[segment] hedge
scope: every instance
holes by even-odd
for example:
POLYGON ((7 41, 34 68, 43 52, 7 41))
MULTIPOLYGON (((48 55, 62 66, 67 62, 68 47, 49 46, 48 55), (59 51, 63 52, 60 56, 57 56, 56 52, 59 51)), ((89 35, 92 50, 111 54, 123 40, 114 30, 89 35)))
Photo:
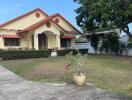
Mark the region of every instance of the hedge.
MULTIPOLYGON (((72 52, 74 56, 75 55, 79 52, 78 51, 74 49, 68 49, 64 50, 58 50, 57 53, 58 56, 65 56, 65 55, 70 53, 71 52, 72 52)), ((87 54, 88 53, 88 49, 79 49, 79 51, 81 54, 87 54)))
POLYGON ((0 58, 1 58, 5 60, 16 59, 21 59, 34 58, 41 58, 48 57, 52 54, 51 53, 49 50, 45 51, 37 51, 33 50, 35 51, 0 51, 0 58))
POLYGON ((132 48, 132 43, 128 43, 127 46, 127 48, 132 48))

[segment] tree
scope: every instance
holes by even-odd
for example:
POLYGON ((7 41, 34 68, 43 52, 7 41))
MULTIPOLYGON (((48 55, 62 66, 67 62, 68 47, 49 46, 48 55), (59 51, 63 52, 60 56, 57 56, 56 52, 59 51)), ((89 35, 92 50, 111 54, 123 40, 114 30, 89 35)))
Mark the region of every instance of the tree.
POLYGON ((103 45, 102 45, 104 49, 107 53, 114 53, 118 54, 119 48, 119 37, 117 33, 112 32, 112 33, 105 34, 103 42, 103 45))
POLYGON ((87 30, 87 32, 95 30, 113 29, 119 28, 120 29, 125 32, 128 36, 132 37, 132 34, 131 34, 128 26, 131 22, 132 24, 132 0, 73 0, 74 2, 79 4, 81 6, 75 10, 77 14, 76 19, 78 26, 80 26, 82 28, 87 30))
POLYGON ((91 45, 94 49, 95 53, 97 52, 99 39, 97 35, 94 33, 92 33, 90 39, 91 37, 91 45))

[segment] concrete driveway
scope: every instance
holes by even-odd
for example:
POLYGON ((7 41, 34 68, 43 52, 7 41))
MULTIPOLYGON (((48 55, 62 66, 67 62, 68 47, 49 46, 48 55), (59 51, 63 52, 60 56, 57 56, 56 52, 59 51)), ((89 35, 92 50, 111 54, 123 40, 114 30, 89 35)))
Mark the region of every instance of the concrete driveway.
POLYGON ((81 87, 76 87, 75 85, 59 84, 38 83, 32 82, 25 80, 12 72, 1 66, 0 67, 0 100, 132 100, 132 98, 126 97, 118 94, 112 93, 110 93, 102 89, 96 88, 94 85, 90 84, 85 85, 87 86, 81 87))

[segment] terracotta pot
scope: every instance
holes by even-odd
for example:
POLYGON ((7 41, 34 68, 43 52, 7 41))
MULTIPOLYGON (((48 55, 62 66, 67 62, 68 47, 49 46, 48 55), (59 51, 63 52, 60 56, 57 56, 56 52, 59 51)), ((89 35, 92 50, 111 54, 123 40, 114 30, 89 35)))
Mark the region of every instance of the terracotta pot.
POLYGON ((74 82, 77 86, 81 86, 84 85, 86 79, 86 75, 83 73, 77 74, 79 73, 74 73, 73 76, 74 82))

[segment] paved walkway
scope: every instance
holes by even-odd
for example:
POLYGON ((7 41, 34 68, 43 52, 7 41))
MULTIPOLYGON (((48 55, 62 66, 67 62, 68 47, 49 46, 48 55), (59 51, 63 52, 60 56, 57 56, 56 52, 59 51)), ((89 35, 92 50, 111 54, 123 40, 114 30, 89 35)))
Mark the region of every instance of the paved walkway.
POLYGON ((5 68, 1 66, 0 67, 0 100, 132 100, 132 98, 130 98, 116 94, 112 93, 109 93, 104 90, 95 87, 91 84, 86 85, 88 86, 80 87, 76 87, 75 85, 55 84, 49 84, 43 83, 45 84, 39 83, 31 82, 23 79, 5 68))

